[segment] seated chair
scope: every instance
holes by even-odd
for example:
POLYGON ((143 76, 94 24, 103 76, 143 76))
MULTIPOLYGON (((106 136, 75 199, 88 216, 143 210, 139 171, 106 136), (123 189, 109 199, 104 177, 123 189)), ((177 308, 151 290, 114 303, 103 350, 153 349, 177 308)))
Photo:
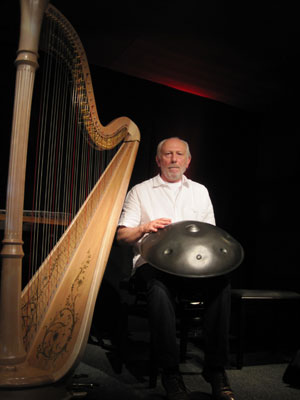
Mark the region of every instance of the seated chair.
MULTIPOLYGON (((176 311, 178 319, 179 350, 180 352, 180 362, 182 363, 186 362, 188 340, 190 336, 196 337, 201 332, 202 318, 202 312, 204 308, 204 303, 202 298, 197 298, 193 295, 186 293, 184 293, 177 297, 176 311)), ((133 277, 128 278, 121 281, 121 289, 127 290, 130 295, 134 296, 134 302, 128 309, 128 316, 131 314, 147 317, 146 306, 146 296, 145 292, 139 289, 135 283, 134 275, 133 277)), ((155 387, 157 382, 158 370, 157 366, 151 356, 151 343, 149 343, 150 353, 150 357, 149 361, 150 365, 149 370, 149 387, 155 387)))

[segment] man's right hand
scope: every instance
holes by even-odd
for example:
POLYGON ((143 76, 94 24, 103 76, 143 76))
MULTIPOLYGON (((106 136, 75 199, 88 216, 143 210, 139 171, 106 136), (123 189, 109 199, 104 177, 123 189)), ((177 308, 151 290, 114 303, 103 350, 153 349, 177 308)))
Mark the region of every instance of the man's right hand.
POLYGON ((171 224, 171 219, 167 218, 160 218, 155 220, 154 220, 142 225, 142 231, 145 233, 157 232, 159 229, 163 229, 164 228, 168 225, 171 224))
POLYGON ((120 225, 117 231, 117 240, 121 243, 129 245, 132 245, 138 241, 143 236, 148 233, 156 232, 160 229, 164 228, 171 223, 171 219, 167 218, 160 218, 155 220, 154 220, 138 226, 133 228, 129 227, 121 226, 120 225))

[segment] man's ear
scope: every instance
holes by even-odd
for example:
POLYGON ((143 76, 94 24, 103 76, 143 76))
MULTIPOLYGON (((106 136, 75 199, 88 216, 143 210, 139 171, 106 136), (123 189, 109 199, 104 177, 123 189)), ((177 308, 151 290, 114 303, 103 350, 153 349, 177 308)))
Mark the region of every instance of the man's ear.
POLYGON ((190 156, 187 161, 186 169, 187 168, 188 168, 190 164, 191 160, 191 156, 190 156))
POLYGON ((156 162, 158 166, 159 168, 160 166, 160 161, 157 155, 156 157, 156 162))

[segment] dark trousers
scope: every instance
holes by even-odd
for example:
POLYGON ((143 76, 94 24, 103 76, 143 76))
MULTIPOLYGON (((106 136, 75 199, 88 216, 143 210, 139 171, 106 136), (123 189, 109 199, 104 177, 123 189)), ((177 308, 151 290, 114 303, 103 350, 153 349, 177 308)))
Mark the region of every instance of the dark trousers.
POLYGON ((178 366, 179 362, 179 354, 176 336, 176 326, 175 303, 176 295, 183 293, 199 293, 203 297, 205 306, 203 320, 204 343, 205 365, 212 367, 225 367, 228 362, 229 344, 229 329, 231 304, 230 281, 228 277, 204 278, 184 278, 162 272, 148 264, 145 264, 137 268, 134 278, 136 286, 146 291, 147 297, 149 324, 153 349, 158 365, 163 368, 173 368, 178 366))

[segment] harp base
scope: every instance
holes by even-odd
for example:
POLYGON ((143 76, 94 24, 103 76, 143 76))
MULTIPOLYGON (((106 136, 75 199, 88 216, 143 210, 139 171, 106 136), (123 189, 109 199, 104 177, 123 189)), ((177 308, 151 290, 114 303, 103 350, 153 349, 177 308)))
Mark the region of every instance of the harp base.
POLYGON ((13 366, 12 365, 6 366, 0 366, 0 388, 5 387, 10 388, 14 387, 15 388, 30 387, 43 385, 53 383, 55 378, 48 373, 40 369, 35 368, 31 366, 26 362, 13 366))
POLYGON ((28 388, 13 390, 9 389, 5 390, 0 389, 0 398, 8 400, 42 400, 40 399, 47 400, 70 400, 75 397, 73 397, 73 393, 69 392, 63 387, 59 387, 53 385, 49 386, 35 388, 28 388))

